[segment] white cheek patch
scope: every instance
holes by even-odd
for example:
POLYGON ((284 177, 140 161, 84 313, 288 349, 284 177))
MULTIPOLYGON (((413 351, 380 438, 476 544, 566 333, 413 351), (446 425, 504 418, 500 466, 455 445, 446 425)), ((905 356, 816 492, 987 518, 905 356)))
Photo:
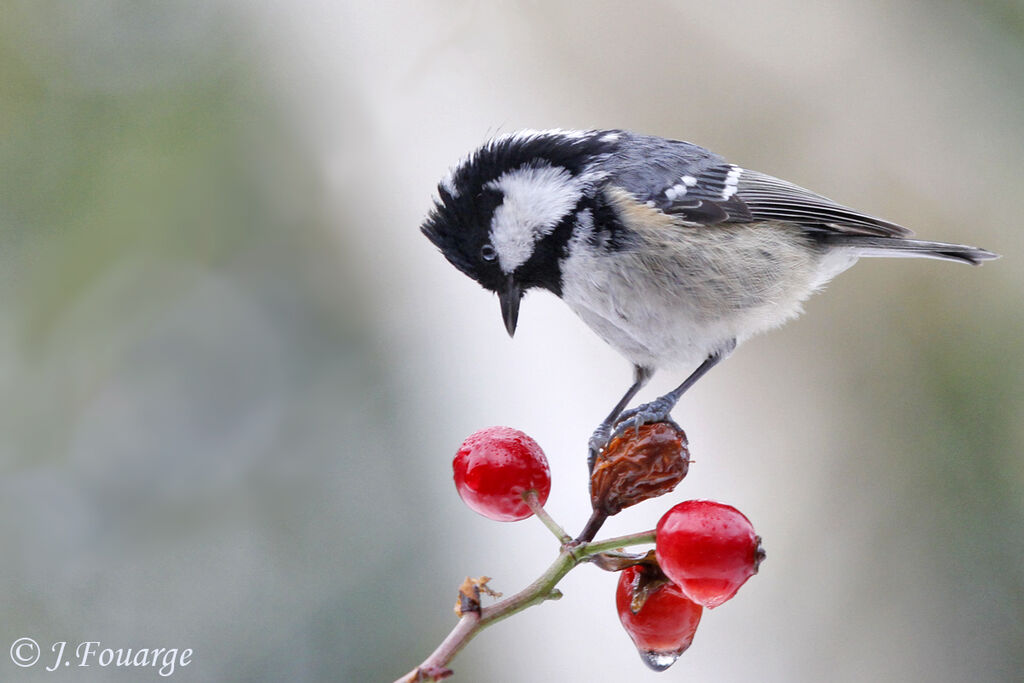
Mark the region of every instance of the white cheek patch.
POLYGON ((533 252, 535 244, 543 237, 551 233, 558 224, 574 208, 582 193, 582 182, 572 176, 566 168, 548 165, 521 167, 505 173, 495 180, 487 184, 487 188, 501 192, 505 200, 493 213, 490 230, 491 243, 498 255, 499 264, 503 272, 510 273, 529 259, 533 252))

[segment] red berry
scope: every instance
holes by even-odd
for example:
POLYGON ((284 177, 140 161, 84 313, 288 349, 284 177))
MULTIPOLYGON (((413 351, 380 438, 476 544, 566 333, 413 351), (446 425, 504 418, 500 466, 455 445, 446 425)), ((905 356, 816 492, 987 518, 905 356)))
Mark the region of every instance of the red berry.
POLYGON ((616 605, 621 623, 632 639, 645 663, 654 670, 660 671, 667 668, 690 646, 701 617, 702 607, 685 596, 678 586, 668 581, 657 568, 647 565, 635 565, 620 572, 616 595, 616 605))
POLYGON ((535 490, 540 504, 544 505, 550 492, 550 472, 547 460, 540 446, 524 432, 507 427, 492 427, 476 432, 465 440, 453 460, 454 480, 459 495, 472 510, 495 521, 516 521, 530 517, 533 513, 523 499, 523 493, 531 489, 535 490))
POLYGON ((661 569, 692 600, 709 608, 713 608, 729 600, 749 577, 756 573, 764 552, 749 520, 740 512, 731 506, 711 501, 685 501, 671 508, 659 521, 656 531, 656 556, 661 569))

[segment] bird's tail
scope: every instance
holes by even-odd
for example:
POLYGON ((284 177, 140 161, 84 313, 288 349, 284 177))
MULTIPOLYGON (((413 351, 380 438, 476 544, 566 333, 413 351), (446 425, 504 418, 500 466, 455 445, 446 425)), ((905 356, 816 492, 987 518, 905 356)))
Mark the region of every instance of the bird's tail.
POLYGON ((840 247, 848 247, 856 250, 859 256, 872 257, 915 257, 941 259, 979 265, 985 261, 999 258, 999 254, 983 249, 971 246, 903 238, 844 234, 829 234, 824 240, 826 245, 840 247))

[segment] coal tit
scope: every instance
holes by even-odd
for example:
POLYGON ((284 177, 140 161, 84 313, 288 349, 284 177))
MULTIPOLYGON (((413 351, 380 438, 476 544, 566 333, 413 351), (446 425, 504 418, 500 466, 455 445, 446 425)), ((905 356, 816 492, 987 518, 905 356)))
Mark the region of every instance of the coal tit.
POLYGON ((498 296, 507 333, 515 333, 521 298, 528 289, 545 289, 560 297, 590 328, 634 365, 634 383, 590 438, 590 462, 613 435, 647 422, 664 420, 686 390, 739 343, 799 315, 804 299, 863 256, 922 257, 977 264, 998 255, 975 247, 911 239, 908 229, 841 205, 789 182, 738 166, 695 144, 615 130, 517 132, 490 140, 458 163, 438 186, 438 197, 421 230, 455 267, 498 296), (657 368, 683 364, 698 366, 677 389, 630 412, 624 409, 657 368))

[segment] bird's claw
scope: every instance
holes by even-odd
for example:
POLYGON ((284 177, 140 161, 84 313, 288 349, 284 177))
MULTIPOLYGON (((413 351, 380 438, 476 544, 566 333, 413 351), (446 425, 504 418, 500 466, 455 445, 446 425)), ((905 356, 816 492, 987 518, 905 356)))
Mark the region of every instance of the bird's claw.
POLYGON ((600 454, 607 446, 611 439, 611 426, 606 423, 602 423, 593 433, 588 442, 588 471, 592 473, 597 458, 600 454))
POLYGON ((623 412, 616 422, 607 442, 626 434, 630 429, 637 433, 642 425, 663 422, 674 424, 670 416, 674 403, 662 397, 651 402, 623 412))
POLYGON ((662 397, 651 402, 623 412, 612 426, 605 422, 597 427, 590 438, 588 444, 588 471, 592 473, 597 459, 613 440, 627 434, 631 429, 637 435, 641 426, 652 423, 665 422, 678 428, 677 424, 671 419, 670 413, 676 403, 667 397, 662 397))

